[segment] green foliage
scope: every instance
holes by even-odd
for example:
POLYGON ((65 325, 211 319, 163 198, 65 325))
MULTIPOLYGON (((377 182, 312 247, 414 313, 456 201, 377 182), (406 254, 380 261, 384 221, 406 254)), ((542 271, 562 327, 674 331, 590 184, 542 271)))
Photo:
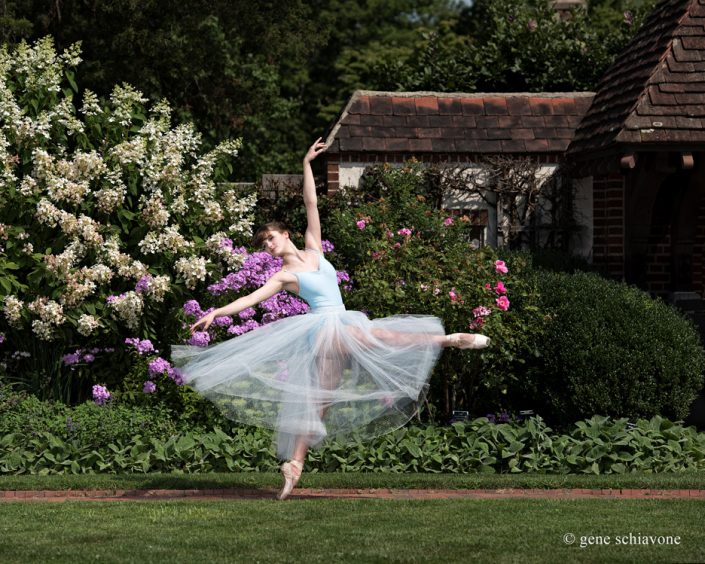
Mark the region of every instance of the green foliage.
POLYGON ((656 1, 629 0, 621 2, 590 2, 590 10, 574 8, 568 18, 559 18, 549 2, 542 0, 479 0, 457 17, 455 25, 449 28, 440 26, 427 35, 408 60, 397 59, 391 65, 382 59, 377 65, 375 76, 385 89, 495 92, 506 91, 575 91, 594 90, 601 76, 636 32, 656 1))
POLYGON ((177 426, 170 413, 159 406, 149 407, 140 407, 112 402, 105 406, 99 406, 92 402, 80 404, 75 407, 69 407, 60 402, 41 401, 34 396, 13 392, 8 387, 0 387, 0 436, 13 435, 28 439, 48 434, 63 442, 80 444, 89 449, 102 448, 113 442, 129 443, 134 435, 163 440, 184 431, 183 425, 177 426))
MULTIPOLYGON (((633 472, 676 472, 705 469, 705 435, 657 417, 629 426, 625 419, 615 421, 602 417, 580 422, 567 434, 556 434, 538 417, 519 423, 492 424, 484 418, 448 427, 407 427, 369 442, 355 437, 348 443, 328 441, 318 450, 308 451, 306 469, 313 472, 464 473, 613 474, 633 472)), ((30 474, 166 472, 202 473, 207 472, 275 472, 278 465, 271 444, 271 431, 240 427, 228 434, 217 428, 210 432, 182 432, 166 437, 147 433, 109 438, 102 442, 91 440, 88 435, 74 436, 42 430, 29 433, 12 432, 0 438, 0 474, 30 474)))
POLYGON ((544 272, 539 274, 538 283, 541 289, 540 309, 552 318, 541 347, 542 353, 527 370, 521 397, 553 422, 564 425, 596 413, 619 417, 650 417, 657 414, 676 419, 685 418, 691 403, 702 386, 705 369, 705 355, 697 332, 692 323, 666 304, 635 288, 586 273, 565 274, 544 272))

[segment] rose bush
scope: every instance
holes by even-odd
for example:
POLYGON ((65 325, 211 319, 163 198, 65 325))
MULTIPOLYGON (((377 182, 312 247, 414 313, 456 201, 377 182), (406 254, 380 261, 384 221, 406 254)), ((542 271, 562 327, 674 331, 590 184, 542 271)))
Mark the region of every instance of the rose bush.
POLYGON ((137 335, 164 344, 172 340, 175 332, 166 321, 188 296, 200 293, 208 283, 242 264, 242 255, 220 245, 224 238, 239 240, 250 235, 255 195, 243 195, 226 183, 241 143, 227 140, 208 152, 201 151, 201 138, 190 124, 172 126, 171 109, 165 100, 150 105, 140 92, 125 84, 116 86, 108 100, 101 100, 89 90, 79 91, 73 72, 81 58, 78 44, 58 55, 49 37, 30 45, 22 43, 13 50, 0 48, 0 287, 2 348, 13 375, 39 395, 65 398, 86 397, 93 383, 102 384, 121 378, 120 369, 129 369, 131 356, 122 353, 124 338, 137 335), (113 371, 94 376, 85 355, 71 366, 74 379, 68 378, 63 354, 98 346, 114 348, 113 371), (40 374, 40 382, 28 380, 30 374, 40 374))
POLYGON ((468 217, 450 215, 448 211, 437 210, 433 204, 438 196, 425 186, 422 170, 414 163, 402 168, 381 167, 368 174, 360 192, 343 192, 332 199, 324 230, 336 244, 338 254, 354 280, 353 289, 346 299, 347 308, 363 310, 374 317, 409 313, 435 315, 443 321, 447 332, 480 332, 494 339, 492 346, 480 352, 445 350, 431 380, 430 407, 440 410, 445 416, 455 409, 478 411, 506 406, 507 389, 521 387, 524 360, 540 354, 538 344, 547 319, 537 307, 538 289, 530 272, 530 262, 525 255, 495 250, 489 247, 477 248, 470 243, 472 226, 468 217))

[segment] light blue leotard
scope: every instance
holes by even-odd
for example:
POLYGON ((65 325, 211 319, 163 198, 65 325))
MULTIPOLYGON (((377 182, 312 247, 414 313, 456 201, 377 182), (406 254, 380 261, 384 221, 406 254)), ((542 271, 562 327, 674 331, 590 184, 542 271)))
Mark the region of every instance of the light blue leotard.
POLYGON ((333 307, 339 308, 344 305, 338 285, 336 271, 334 267, 325 258, 322 254, 314 250, 306 249, 318 253, 319 259, 319 269, 314 271, 292 272, 297 278, 299 287, 299 296, 307 302, 313 311, 333 307))

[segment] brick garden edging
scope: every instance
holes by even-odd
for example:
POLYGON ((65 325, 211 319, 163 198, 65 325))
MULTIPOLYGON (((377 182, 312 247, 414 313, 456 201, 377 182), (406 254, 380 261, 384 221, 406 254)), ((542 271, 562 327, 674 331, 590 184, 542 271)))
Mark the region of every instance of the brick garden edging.
MULTIPOLYGON (((669 489, 549 489, 539 488, 517 489, 485 489, 463 490, 437 489, 311 489, 301 488, 294 491, 290 499, 379 499, 402 500, 467 499, 515 499, 519 498, 540 499, 678 499, 705 500, 705 490, 669 489)), ((0 502, 25 501, 152 501, 187 500, 202 501, 264 499, 274 499, 277 489, 241 489, 232 489, 145 490, 141 489, 116 490, 16 490, 0 491, 0 502)))

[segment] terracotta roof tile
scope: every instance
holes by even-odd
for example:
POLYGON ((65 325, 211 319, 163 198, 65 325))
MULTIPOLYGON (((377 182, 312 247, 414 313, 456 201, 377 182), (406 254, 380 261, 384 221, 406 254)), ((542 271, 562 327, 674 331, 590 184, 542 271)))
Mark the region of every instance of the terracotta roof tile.
POLYGON ((602 149, 617 143, 702 143, 705 138, 705 38, 705 0, 666 0, 657 6, 634 38, 602 78, 592 104, 579 126, 569 150, 573 155, 580 152, 602 149))
MULTIPOLYGON (((501 94, 480 94, 406 93, 358 91, 354 94, 328 138, 329 153, 344 152, 368 152, 406 153, 433 152, 437 153, 564 152, 573 136, 575 128, 590 104, 592 93, 532 94, 513 93, 501 94)), ((666 93, 670 96, 691 94, 686 92, 666 93)))

